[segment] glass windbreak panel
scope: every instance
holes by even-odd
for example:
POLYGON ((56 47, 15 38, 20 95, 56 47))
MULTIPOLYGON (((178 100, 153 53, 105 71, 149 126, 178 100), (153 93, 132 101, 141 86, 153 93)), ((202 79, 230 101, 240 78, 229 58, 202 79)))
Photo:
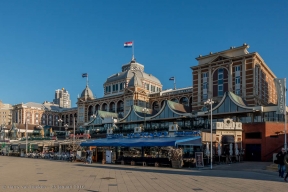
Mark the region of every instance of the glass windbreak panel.
POLYGON ((237 105, 235 105, 235 102, 234 104, 231 100, 230 103, 230 112, 236 112, 237 110, 237 105))
POLYGON ((262 117, 260 116, 254 116, 254 122, 262 122, 262 117))
POLYGON ((250 117, 241 117, 240 120, 242 123, 251 123, 252 122, 252 118, 250 117))
POLYGON ((223 101, 224 105, 224 111, 226 112, 230 112, 230 99, 227 97, 226 96, 224 103, 223 101))
POLYGON ((102 124, 102 120, 101 117, 97 116, 96 119, 91 123, 95 125, 96 124, 102 124))
POLYGON ((223 105, 225 105, 224 101, 220 107, 218 107, 217 111, 218 113, 222 113, 227 112, 225 110, 225 106, 223 105))

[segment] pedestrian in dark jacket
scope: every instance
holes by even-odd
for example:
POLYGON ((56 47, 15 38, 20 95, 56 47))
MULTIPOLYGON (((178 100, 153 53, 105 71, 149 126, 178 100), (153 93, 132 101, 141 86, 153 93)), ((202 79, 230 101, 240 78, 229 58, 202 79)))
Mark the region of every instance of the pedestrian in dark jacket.
POLYGON ((278 163, 278 167, 279 177, 285 178, 284 177, 285 167, 284 162, 284 158, 286 154, 286 151, 283 147, 282 150, 276 155, 278 163))
POLYGON ((284 179, 284 181, 288 182, 287 181, 288 175, 288 154, 287 152, 284 158, 284 163, 286 170, 286 175, 284 179))

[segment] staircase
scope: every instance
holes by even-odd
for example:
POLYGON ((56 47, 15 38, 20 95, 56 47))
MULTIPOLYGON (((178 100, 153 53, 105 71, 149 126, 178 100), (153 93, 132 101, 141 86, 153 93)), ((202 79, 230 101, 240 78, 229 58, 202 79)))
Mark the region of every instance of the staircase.
POLYGON ((265 168, 267 169, 265 170, 273 171, 274 172, 278 172, 278 164, 273 163, 265 168))

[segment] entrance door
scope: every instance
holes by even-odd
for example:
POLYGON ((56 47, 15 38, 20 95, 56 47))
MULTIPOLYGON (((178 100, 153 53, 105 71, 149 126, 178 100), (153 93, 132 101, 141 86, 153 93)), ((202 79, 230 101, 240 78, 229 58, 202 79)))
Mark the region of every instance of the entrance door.
POLYGON ((246 144, 245 155, 246 156, 245 160, 248 161, 261 161, 261 144, 246 144))

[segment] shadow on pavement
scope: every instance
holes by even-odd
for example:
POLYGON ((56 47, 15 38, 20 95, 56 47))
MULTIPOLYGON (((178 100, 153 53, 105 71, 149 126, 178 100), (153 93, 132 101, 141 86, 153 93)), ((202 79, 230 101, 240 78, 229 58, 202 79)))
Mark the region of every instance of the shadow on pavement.
POLYGON ((93 168, 96 169, 105 169, 116 170, 127 171, 128 174, 133 171, 138 172, 158 173, 169 174, 174 174, 192 176, 202 176, 219 177, 223 177, 241 179, 257 180, 274 181, 283 182, 283 179, 278 177, 278 173, 265 170, 266 166, 270 164, 266 162, 244 162, 240 163, 237 163, 229 165, 215 165, 211 171, 210 166, 201 169, 195 168, 179 169, 165 168, 141 167, 137 167, 133 166, 129 167, 129 165, 116 165, 110 164, 112 165, 92 164, 93 165, 85 164, 77 164, 76 166, 93 168))

